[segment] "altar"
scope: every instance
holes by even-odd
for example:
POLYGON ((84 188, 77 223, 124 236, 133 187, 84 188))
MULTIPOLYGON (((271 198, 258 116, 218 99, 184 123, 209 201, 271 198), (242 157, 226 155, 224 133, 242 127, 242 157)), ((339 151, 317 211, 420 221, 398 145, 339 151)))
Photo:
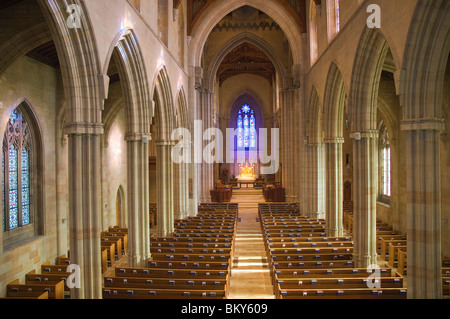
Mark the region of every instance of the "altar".
POLYGON ((255 169, 255 164, 250 165, 248 164, 243 165, 239 164, 239 175, 238 180, 241 181, 252 181, 254 182, 256 178, 255 169))

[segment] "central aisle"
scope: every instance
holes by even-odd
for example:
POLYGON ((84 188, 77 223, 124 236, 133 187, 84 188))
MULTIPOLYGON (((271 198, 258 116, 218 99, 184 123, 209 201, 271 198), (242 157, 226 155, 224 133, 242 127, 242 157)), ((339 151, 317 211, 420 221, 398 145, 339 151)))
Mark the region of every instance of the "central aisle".
POLYGON ((258 203, 265 203, 261 190, 247 189, 233 191, 232 203, 239 203, 239 217, 235 239, 235 251, 233 265, 231 273, 230 288, 229 299, 274 299, 273 289, 264 246, 263 237, 258 216, 258 203))

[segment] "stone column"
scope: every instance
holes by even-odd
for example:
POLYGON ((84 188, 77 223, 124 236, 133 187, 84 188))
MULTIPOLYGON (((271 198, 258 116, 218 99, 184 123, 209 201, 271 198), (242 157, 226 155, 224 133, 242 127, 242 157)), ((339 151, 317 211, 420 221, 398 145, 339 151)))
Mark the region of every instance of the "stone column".
POLYGON ((158 212, 157 216, 158 232, 158 236, 167 237, 173 235, 174 229, 173 184, 173 172, 172 149, 174 145, 174 141, 156 141, 157 157, 157 181, 158 185, 157 192, 157 202, 158 212))
POLYGON ((100 134, 81 134, 69 133, 68 138, 69 180, 69 210, 70 258, 71 264, 79 265, 81 288, 73 288, 70 295, 74 299, 102 299, 101 247, 100 243, 101 227, 101 194, 100 157, 100 134))
POLYGON ((353 145, 354 166, 353 170, 354 186, 353 191, 354 205, 353 230, 354 250, 353 257, 357 268, 366 268, 370 265, 377 263, 376 224, 376 214, 378 162, 378 131, 375 130, 353 133, 354 142, 353 145))
MULTIPOLYGON (((213 179, 214 175, 213 168, 213 164, 206 163, 204 159, 200 165, 200 171, 198 172, 200 177, 199 189, 200 191, 200 203, 207 203, 211 202, 210 190, 212 190, 214 186, 214 182, 213 179)), ((203 135, 204 131, 212 127, 212 116, 213 94, 203 89, 200 94, 201 108, 201 116, 203 127, 202 135, 200 140, 203 140, 203 135)), ((195 150, 203 154, 203 150, 209 143, 209 141, 202 141, 202 150, 195 150)))
POLYGON ((146 266, 146 262, 150 257, 150 238, 149 215, 149 167, 148 163, 149 155, 149 149, 148 144, 143 141, 142 137, 126 136, 127 141, 128 185, 127 190, 128 196, 128 261, 130 267, 142 267, 146 266))
POLYGON ((197 178, 198 172, 198 164, 195 164, 194 157, 193 147, 193 143, 190 143, 191 157, 191 163, 187 165, 188 167, 187 191, 188 201, 187 206, 188 204, 188 217, 195 217, 198 212, 198 188, 197 184, 198 180, 197 178))
POLYGON ((332 237, 339 237, 343 235, 343 160, 342 147, 344 142, 344 138, 331 138, 325 140, 326 146, 326 175, 326 185, 327 189, 326 198, 326 220, 327 224, 326 229, 327 236, 332 237))
POLYGON ((280 114, 281 112, 280 121, 280 150, 281 154, 280 159, 282 164, 281 179, 282 185, 285 189, 286 197, 288 196, 288 190, 286 187, 288 183, 288 177, 289 179, 288 172, 289 172, 288 163, 288 122, 287 108, 285 104, 285 96, 284 92, 280 92, 280 114))
POLYGON ((443 128, 443 123, 439 120, 413 120, 411 121, 403 121, 401 129, 406 131, 407 182, 407 234, 408 256, 407 270, 408 274, 408 299, 442 299, 442 267, 441 234, 441 196, 440 173, 440 133, 443 128))
POLYGON ((182 182, 181 186, 182 194, 182 214, 183 218, 187 218, 188 217, 189 209, 189 192, 188 188, 189 170, 189 166, 188 162, 183 164, 182 175, 182 182))
POLYGON ((310 164, 307 183, 309 184, 309 204, 308 213, 309 217, 314 218, 325 218, 325 179, 324 154, 325 148, 323 143, 316 142, 318 143, 312 143, 308 145, 308 154, 309 152, 308 161, 310 164))
POLYGON ((173 166, 173 175, 174 181, 173 186, 174 184, 173 195, 174 219, 181 219, 181 178, 182 178, 181 174, 182 164, 178 164, 174 163, 173 166))

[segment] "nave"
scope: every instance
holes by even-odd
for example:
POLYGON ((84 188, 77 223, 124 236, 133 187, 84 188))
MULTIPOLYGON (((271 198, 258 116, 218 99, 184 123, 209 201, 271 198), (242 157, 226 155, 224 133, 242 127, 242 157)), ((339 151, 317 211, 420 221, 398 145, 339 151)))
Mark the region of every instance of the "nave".
MULTIPOLYGON (((379 222, 377 226, 378 267, 372 266, 378 273, 354 267, 351 213, 346 213, 345 234, 340 237, 325 237, 326 221, 302 216, 299 203, 277 203, 265 201, 261 189, 236 189, 230 203, 200 204, 198 216, 187 219, 175 221, 175 236, 162 238, 151 235, 151 249, 152 257, 145 268, 129 267, 127 252, 128 238, 127 229, 112 227, 102 233, 103 287, 103 299, 254 299, 407 299, 407 275, 399 257, 402 250, 406 252, 405 240, 397 239, 402 234, 396 234, 389 225, 379 222)), ((71 299, 67 281, 72 272, 67 269, 71 259, 61 255, 52 263, 45 263, 41 268, 41 273, 31 272, 26 275, 25 284, 20 284, 18 280, 8 285, 8 298, 71 299)), ((443 297, 449 299, 450 260, 443 260, 443 297)))

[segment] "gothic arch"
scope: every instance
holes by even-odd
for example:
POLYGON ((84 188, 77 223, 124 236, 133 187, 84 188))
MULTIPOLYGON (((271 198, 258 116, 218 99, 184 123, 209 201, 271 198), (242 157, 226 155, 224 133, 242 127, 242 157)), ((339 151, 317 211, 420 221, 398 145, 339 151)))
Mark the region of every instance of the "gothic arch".
POLYGON ((180 128, 189 128, 189 123, 187 105, 185 93, 183 87, 180 87, 177 94, 176 103, 176 114, 175 127, 180 128))
MULTIPOLYGON (((127 108, 127 138, 139 139, 150 134, 150 129, 151 119, 153 115, 150 106, 150 95, 148 82, 146 68, 142 52, 140 48, 138 39, 134 31, 128 29, 121 32, 119 39, 115 44, 111 57, 116 60, 126 108, 127 108)), ((108 67, 104 68, 107 72, 108 67)))
POLYGON ((81 28, 77 29, 67 28, 67 6, 65 2, 57 0, 39 0, 39 4, 48 23, 58 54, 60 62, 65 96, 68 102, 66 116, 67 121, 66 130, 75 133, 102 134, 101 113, 103 101, 106 97, 104 78, 98 75, 102 74, 94 32, 85 2, 81 0, 75 0, 74 4, 78 5, 82 12, 81 28))
POLYGON ((320 104, 320 99, 317 90, 315 86, 313 86, 310 95, 307 130, 308 144, 317 143, 322 143, 323 139, 322 132, 322 114, 323 116, 322 108, 320 104))
POLYGON ((377 101, 380 79, 385 59, 389 49, 389 45, 380 31, 373 29, 366 29, 363 33, 360 40, 356 54, 353 68, 349 98, 349 114, 352 124, 353 130, 370 131, 376 131, 377 127, 377 101))
POLYGON ((157 120, 160 120, 156 124, 158 129, 157 132, 157 139, 160 141, 170 141, 172 132, 176 126, 175 111, 171 90, 171 86, 167 71, 165 67, 162 67, 158 73, 156 77, 154 84, 154 92, 153 97, 155 104, 155 109, 154 116, 158 116, 157 120))
POLYGON ((191 50, 191 58, 190 65, 197 66, 201 66, 201 60, 203 49, 209 34, 217 23, 228 13, 246 5, 259 9, 269 15, 272 19, 278 23, 286 35, 290 44, 293 58, 293 65, 302 65, 301 58, 303 56, 301 52, 301 41, 297 40, 302 38, 302 30, 298 23, 278 1, 233 0, 227 1, 220 1, 212 4, 202 13, 199 19, 196 23, 192 32, 192 39, 190 44, 191 50))
POLYGON ((324 126, 325 138, 339 138, 343 137, 343 125, 345 109, 346 95, 346 90, 344 80, 340 70, 336 63, 332 62, 328 73, 324 96, 324 126))
POLYGON ((404 108, 403 117, 406 121, 416 118, 420 118, 433 119, 439 122, 442 115, 442 96, 445 71, 450 49, 450 2, 443 0, 433 0, 424 2, 419 1, 417 5, 408 35, 402 70, 400 96, 401 104, 404 108))
POLYGON ((223 60, 233 49, 246 42, 247 42, 257 47, 261 50, 267 55, 274 65, 277 72, 281 79, 281 83, 287 83, 286 67, 285 67, 276 53, 267 42, 263 39, 255 35, 248 32, 243 32, 231 39, 220 48, 215 55, 211 61, 209 65, 206 73, 207 81, 207 88, 212 90, 214 87, 214 80, 218 70, 223 60))
MULTIPOLYGON (((31 135, 31 147, 29 155, 30 159, 29 184, 30 191, 29 195, 33 200, 30 206, 30 216, 33 216, 33 237, 45 234, 45 221, 46 217, 45 210, 44 189, 45 177, 45 164, 43 140, 41 126, 39 119, 31 103, 25 98, 21 98, 19 101, 11 106, 8 111, 9 117, 14 110, 18 109, 21 113, 27 124, 31 135)), ((16 243, 14 238, 11 238, 5 241, 4 237, 3 245, 9 246, 16 243), (13 240, 13 242, 8 241, 13 240)), ((4 122, 2 127, 3 136, 5 136, 4 128, 8 127, 4 122)), ((3 179, 3 170, 0 173, 3 179)))

